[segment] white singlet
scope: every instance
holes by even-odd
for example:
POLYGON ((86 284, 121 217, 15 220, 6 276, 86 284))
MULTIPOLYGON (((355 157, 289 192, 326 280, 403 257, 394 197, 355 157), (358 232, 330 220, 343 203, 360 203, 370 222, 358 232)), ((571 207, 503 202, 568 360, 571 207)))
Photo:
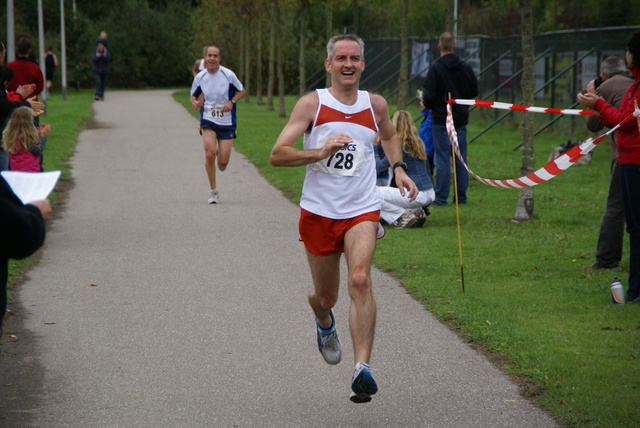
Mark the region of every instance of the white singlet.
POLYGON ((235 117, 235 104, 231 111, 223 113, 220 110, 237 92, 242 90, 243 86, 233 71, 221 65, 216 73, 209 73, 206 69, 198 73, 193 81, 191 89, 191 95, 197 97, 204 92, 204 107, 202 113, 202 117, 218 125, 225 126, 231 126, 236 124, 235 117))
POLYGON ((381 205, 381 199, 376 183, 376 172, 373 145, 374 138, 378 131, 375 115, 371 105, 369 93, 365 91, 358 91, 358 97, 355 105, 345 105, 333 97, 327 89, 318 89, 319 105, 310 133, 304 135, 304 149, 310 150, 322 147, 330 135, 345 134, 353 138, 353 143, 328 158, 307 166, 307 170, 300 204, 301 208, 318 215, 333 219, 349 219, 368 212, 379 210, 381 205))

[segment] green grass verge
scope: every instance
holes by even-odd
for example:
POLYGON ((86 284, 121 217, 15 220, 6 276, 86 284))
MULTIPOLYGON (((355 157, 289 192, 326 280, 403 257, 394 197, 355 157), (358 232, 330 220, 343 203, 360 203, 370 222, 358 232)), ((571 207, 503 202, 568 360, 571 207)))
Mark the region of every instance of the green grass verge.
MULTIPOLYGON (((375 264, 378 268, 398 275, 407 289, 437 317, 445 321, 463 337, 502 358, 504 370, 524 381, 523 392, 564 424, 579 427, 627 427, 640 425, 640 410, 634 398, 640 393, 640 305, 612 305, 608 288, 615 274, 611 272, 583 270, 593 262, 599 224, 604 209, 609 177, 609 156, 608 141, 594 151, 593 164, 573 167, 554 179, 534 188, 535 206, 534 219, 518 225, 509 221, 515 213, 518 197, 518 190, 492 188, 473 180, 468 189, 469 204, 460 207, 460 223, 465 283, 465 292, 461 292, 461 274, 455 206, 435 207, 423 228, 407 230, 388 229, 386 237, 378 242, 375 264)), ((234 146, 254 163, 268 180, 289 195, 293 202, 299 201, 305 168, 272 168, 267 157, 286 120, 256 104, 254 98, 251 103, 238 102, 239 133, 234 146)), ((470 167, 482 177, 496 179, 520 177, 520 151, 511 150, 520 142, 520 131, 512 126, 501 126, 488 132, 469 146, 470 167)), ((556 133, 545 132, 536 138, 537 167, 544 165, 552 148, 567 141, 570 128, 585 137, 584 124, 568 117, 555 127, 556 133)), ((620 275, 625 285, 628 275, 628 249, 626 245, 620 275)), ((473 137, 487 122, 476 124, 473 112, 468 134, 473 137)), ((188 108, 188 92, 177 92, 174 97, 188 108)), ((296 98, 287 97, 287 112, 291 111, 296 98)))
MULTIPOLYGON (((43 167, 45 171, 62 170, 62 176, 50 199, 53 204, 60 199, 61 195, 70 184, 69 170, 70 166, 68 161, 73 154, 78 134, 83 128, 83 122, 92 116, 91 106, 93 102, 93 92, 89 90, 81 91, 68 91, 66 100, 63 100, 61 94, 57 93, 50 95, 47 100, 46 116, 40 116, 40 122, 51 124, 53 128, 47 139, 47 143, 44 153, 43 167)), ((8 286, 10 290, 20 281, 24 272, 32 264, 32 258, 21 260, 9 260, 9 279, 8 286)))

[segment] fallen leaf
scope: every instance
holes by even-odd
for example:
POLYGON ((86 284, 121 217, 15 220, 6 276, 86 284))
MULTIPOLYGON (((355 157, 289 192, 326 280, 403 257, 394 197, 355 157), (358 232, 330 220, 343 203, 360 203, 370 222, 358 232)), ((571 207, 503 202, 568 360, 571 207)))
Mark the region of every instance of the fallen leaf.
POLYGON ((92 284, 94 283, 90 284, 91 287, 97 287, 97 284, 92 284))
POLYGON ((485 322, 489 325, 493 324, 488 320, 485 320, 485 322))

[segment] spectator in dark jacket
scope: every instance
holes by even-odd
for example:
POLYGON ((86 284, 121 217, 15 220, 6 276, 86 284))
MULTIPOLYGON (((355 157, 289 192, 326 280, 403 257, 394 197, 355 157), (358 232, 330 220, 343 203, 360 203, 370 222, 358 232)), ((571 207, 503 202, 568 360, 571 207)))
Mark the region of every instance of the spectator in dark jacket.
POLYGON ((51 214, 51 208, 47 200, 37 201, 24 205, 13 192, 4 178, 0 174, 0 300, 0 332, 7 304, 8 259, 12 258, 20 259, 30 256, 43 244, 45 237, 45 222, 51 214))
POLYGON ((92 56, 94 74, 96 78, 95 100, 104 100, 104 95, 107 78, 109 71, 110 54, 106 48, 103 42, 98 42, 95 50, 92 56))
MULTIPOLYGON (((432 111, 433 127, 434 160, 436 172, 436 179, 435 188, 436 196, 435 205, 445 205, 449 196, 451 171, 451 147, 445 124, 446 118, 446 107, 449 95, 453 98, 468 99, 475 98, 478 94, 478 81, 471 67, 462 60, 456 53, 456 36, 446 31, 440 37, 438 47, 441 56, 430 67, 423 88, 423 104, 432 111)), ((467 161, 466 126, 468 122, 468 106, 453 105, 452 110, 454 122, 457 133, 460 150, 464 160, 467 161)), ((456 175, 459 203, 467 203, 468 172, 456 157, 456 175)))

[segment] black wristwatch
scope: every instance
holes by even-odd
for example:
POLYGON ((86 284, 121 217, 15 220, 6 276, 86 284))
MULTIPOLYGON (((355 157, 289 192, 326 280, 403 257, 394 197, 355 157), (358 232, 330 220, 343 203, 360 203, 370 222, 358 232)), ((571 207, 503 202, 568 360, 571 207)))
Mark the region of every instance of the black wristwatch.
POLYGON ((396 168, 399 167, 403 168, 406 173, 407 169, 407 164, 404 162, 400 161, 395 163, 392 168, 392 171, 395 171, 396 168))

